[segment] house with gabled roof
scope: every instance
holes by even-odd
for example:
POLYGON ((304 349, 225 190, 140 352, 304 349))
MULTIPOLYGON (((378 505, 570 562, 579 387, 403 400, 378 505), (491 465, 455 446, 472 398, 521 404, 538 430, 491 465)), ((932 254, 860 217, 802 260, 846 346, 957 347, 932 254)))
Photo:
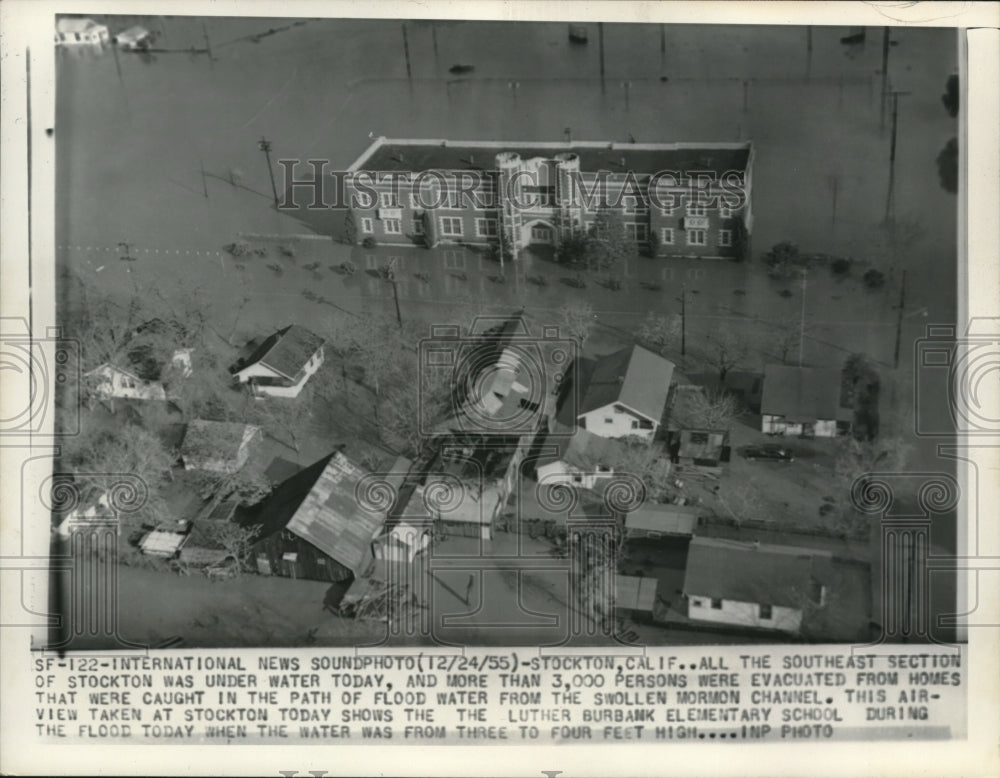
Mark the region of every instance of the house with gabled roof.
POLYGON ((186 470, 202 470, 219 473, 230 474, 239 471, 246 463, 251 453, 253 446, 261 440, 263 431, 257 426, 231 422, 223 422, 198 419, 190 422, 186 428, 180 450, 181 459, 186 470))
POLYGON ((306 383, 324 362, 324 339, 302 326, 294 324, 275 332, 258 345, 254 345, 250 353, 236 362, 229 370, 235 380, 242 384, 248 384, 255 396, 294 398, 300 394, 306 383))
POLYGON ((58 20, 56 25, 55 40, 56 45, 79 45, 83 44, 98 45, 108 42, 109 38, 109 30, 105 25, 99 24, 90 18, 64 17, 58 20))
POLYGON ((562 428, 557 423, 551 433, 547 435, 538 447, 537 455, 534 459, 538 483, 544 485, 565 484, 586 489, 595 489, 600 480, 612 477, 615 472, 614 464, 621 459, 626 443, 620 440, 600 436, 581 428, 562 428))
POLYGON ((578 425, 594 435, 607 438, 637 437, 651 442, 660 424, 666 404, 674 369, 674 363, 638 345, 634 345, 600 358, 595 362, 589 376, 582 381, 576 420, 578 425))
POLYGON ((762 421, 761 428, 764 433, 778 435, 808 437, 833 437, 849 432, 853 418, 853 410, 843 405, 841 373, 839 369, 782 365, 767 365, 765 369, 761 406, 762 421))
POLYGON ((192 374, 191 348, 176 347, 187 339, 187 333, 183 325, 154 318, 136 327, 125 336, 123 345, 117 356, 88 371, 84 375, 94 393, 100 397, 112 399, 169 400, 167 384, 172 377, 185 378, 192 374))
POLYGON ((363 499, 359 485, 369 473, 349 459, 339 449, 279 484, 268 498, 251 509, 242 522, 256 532, 251 554, 260 574, 329 581, 342 581, 365 575, 373 562, 372 543, 382 533, 387 511, 369 504, 363 499))
POLYGON ((688 605, 687 615, 691 619, 725 625, 799 633, 807 612, 825 606, 827 597, 823 569, 830 564, 831 552, 816 549, 695 536, 689 543, 683 589, 688 605))

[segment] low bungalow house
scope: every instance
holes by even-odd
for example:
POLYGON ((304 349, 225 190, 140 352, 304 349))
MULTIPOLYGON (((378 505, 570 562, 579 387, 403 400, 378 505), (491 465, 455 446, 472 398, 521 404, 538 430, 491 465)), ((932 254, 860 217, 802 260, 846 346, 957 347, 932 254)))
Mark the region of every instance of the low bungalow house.
POLYGON ((849 432, 854 412, 843 405, 841 373, 838 369, 779 365, 766 365, 761 403, 762 431, 766 434, 805 437, 833 437, 849 432))
POLYGON ((109 31, 107 27, 96 22, 89 18, 60 18, 56 23, 55 44, 60 45, 99 45, 109 42, 109 31))
POLYGON ((615 474, 615 463, 620 459, 627 444, 617 439, 599 436, 585 429, 579 428, 566 430, 557 426, 544 440, 538 449, 538 456, 535 460, 537 482, 544 485, 565 484, 589 490, 597 489, 600 479, 608 479, 615 474))
POLYGON ((181 459, 186 470, 203 470, 217 473, 230 474, 239 471, 246 463, 251 453, 253 446, 260 442, 262 435, 259 427, 231 422, 223 422, 203 420, 194 420, 187 425, 180 451, 181 459))
POLYGON ((242 523, 254 531, 252 557, 260 574, 335 582, 346 581, 366 575, 373 562, 373 541, 382 533, 387 511, 375 509, 359 498, 359 483, 369 474, 338 450, 282 482, 269 497, 251 509, 242 523))
POLYGON ((192 374, 191 348, 175 348, 176 344, 182 343, 186 337, 185 329, 180 324, 164 322, 160 319, 153 319, 135 328, 127 337, 119 356, 85 373, 89 386, 97 396, 110 399, 130 399, 163 401, 168 399, 167 382, 174 377, 186 378, 192 374))
POLYGON ((693 506, 647 502, 624 516, 624 525, 627 538, 643 538, 658 539, 666 536, 679 537, 692 537, 696 530, 699 518, 705 514, 705 510, 698 506, 693 506))
POLYGON ((596 360, 591 369, 582 372, 576 396, 580 402, 576 419, 577 425, 598 436, 608 438, 638 437, 652 442, 660 423, 665 409, 674 369, 673 363, 639 346, 631 346, 596 360))
POLYGON ((230 372, 238 383, 249 385, 255 396, 294 398, 300 394, 306 383, 324 362, 324 339, 300 325, 290 325, 273 334, 252 349, 249 354, 230 367, 230 372))
POLYGON ((805 614, 826 604, 827 593, 818 573, 830 558, 829 552, 801 547, 771 545, 705 537, 694 537, 689 544, 683 588, 688 607, 687 616, 694 620, 735 627, 775 630, 796 634, 800 632, 805 614))

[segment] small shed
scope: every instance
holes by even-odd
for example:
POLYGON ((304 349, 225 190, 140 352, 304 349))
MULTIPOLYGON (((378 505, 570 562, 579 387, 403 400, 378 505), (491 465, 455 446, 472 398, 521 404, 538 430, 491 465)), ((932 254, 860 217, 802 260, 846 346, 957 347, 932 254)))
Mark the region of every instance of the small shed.
POLYGON ((125 50, 142 50, 148 48, 152 38, 151 32, 145 28, 139 25, 135 25, 119 33, 115 37, 115 41, 118 46, 125 50))
POLYGON ((699 517, 705 513, 703 509, 697 506, 651 503, 647 502, 626 515, 624 523, 627 537, 656 538, 667 536, 691 537, 696 529, 699 517))
POLYGON ((251 447, 262 438, 260 427, 229 422, 199 420, 192 421, 188 426, 181 447, 181 456, 186 470, 196 469, 222 473, 234 473, 241 469, 249 458, 251 447))
POLYGON ((647 577, 615 575, 615 610, 621 612, 638 612, 644 614, 652 614, 657 592, 658 579, 653 577, 647 577))

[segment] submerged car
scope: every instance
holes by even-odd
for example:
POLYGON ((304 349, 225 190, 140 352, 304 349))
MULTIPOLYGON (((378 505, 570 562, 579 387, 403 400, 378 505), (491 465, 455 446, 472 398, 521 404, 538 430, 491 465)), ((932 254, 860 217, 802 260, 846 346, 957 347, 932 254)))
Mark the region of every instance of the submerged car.
POLYGON ((794 453, 788 448, 775 444, 762 444, 764 445, 749 446, 744 450, 743 454, 746 459, 752 461, 759 460, 765 460, 791 462, 794 461, 794 453))

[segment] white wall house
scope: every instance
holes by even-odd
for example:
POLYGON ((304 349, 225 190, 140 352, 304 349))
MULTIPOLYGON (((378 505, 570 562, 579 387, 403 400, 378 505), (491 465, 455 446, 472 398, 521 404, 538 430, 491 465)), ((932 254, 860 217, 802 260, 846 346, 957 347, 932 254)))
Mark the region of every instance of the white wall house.
POLYGON ((300 325, 291 325, 270 336, 251 354, 229 369, 233 376, 239 383, 249 385, 256 397, 297 398, 308 381, 324 363, 323 339, 300 325))
POLYGON ((841 405, 841 373, 838 369, 776 365, 766 365, 765 370, 761 403, 761 431, 768 434, 801 437, 834 437, 849 430, 854 411, 841 405))
POLYGON ((639 346, 632 346, 598 359, 589 375, 581 380, 582 397, 576 419, 577 425, 600 437, 621 439, 631 437, 652 441, 660 424, 666 405, 674 368, 673 363, 639 346))
POLYGON ((563 460, 556 460, 539 466, 535 469, 539 488, 559 484, 564 484, 593 491, 596 487, 599 479, 611 477, 614 473, 613 468, 599 465, 594 469, 583 469, 563 460))
POLYGON ((431 541, 431 533, 429 527, 412 524, 405 522, 400 522, 375 540, 373 544, 373 554, 375 559, 380 559, 389 562, 401 562, 412 563, 418 554, 429 548, 431 541))
MULTIPOLYGON (((142 371, 132 367, 121 367, 106 363, 84 374, 92 381, 93 390, 101 397, 119 399, 157 400, 162 401, 167 399, 167 392, 156 370, 157 378, 150 373, 142 378, 142 371)), ((190 376, 192 371, 191 362, 191 349, 179 349, 172 355, 171 364, 185 377, 190 376)))
POLYGON ((689 545, 683 589, 687 602, 687 616, 695 620, 736 627, 774 630, 798 634, 808 610, 823 608, 826 603, 826 589, 815 576, 814 561, 829 559, 830 552, 798 547, 763 544, 695 536, 689 545))
POLYGON ((58 20, 56 27, 55 40, 56 45, 100 45, 108 42, 110 38, 109 31, 106 26, 99 24, 88 18, 64 18, 58 20))

